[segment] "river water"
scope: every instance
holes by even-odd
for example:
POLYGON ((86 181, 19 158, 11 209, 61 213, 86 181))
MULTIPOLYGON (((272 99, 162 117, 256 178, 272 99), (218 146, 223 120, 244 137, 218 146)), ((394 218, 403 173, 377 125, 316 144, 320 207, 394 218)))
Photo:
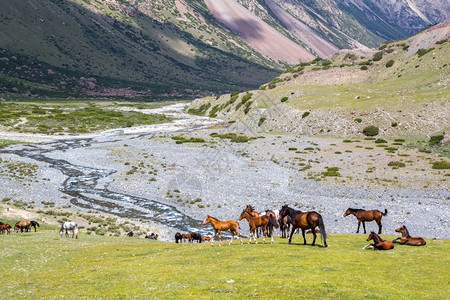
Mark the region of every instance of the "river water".
POLYGON ((120 140, 129 139, 165 132, 177 132, 192 131, 207 128, 213 125, 217 125, 219 121, 209 118, 189 115, 182 112, 185 104, 181 103, 156 109, 138 110, 141 112, 150 114, 159 113, 173 118, 173 122, 168 123, 110 130, 96 134, 81 137, 61 139, 57 139, 48 142, 33 144, 17 144, 0 149, 0 154, 13 154, 40 162, 46 162, 50 168, 58 170, 67 177, 59 190, 69 196, 71 204, 77 207, 113 214, 122 217, 140 219, 162 224, 184 232, 197 232, 204 233, 205 227, 201 222, 190 217, 173 206, 165 204, 157 199, 148 199, 108 190, 105 186, 98 185, 98 181, 116 172, 112 169, 98 169, 74 164, 62 159, 51 158, 54 152, 66 151, 108 143, 113 143, 120 135, 120 140))

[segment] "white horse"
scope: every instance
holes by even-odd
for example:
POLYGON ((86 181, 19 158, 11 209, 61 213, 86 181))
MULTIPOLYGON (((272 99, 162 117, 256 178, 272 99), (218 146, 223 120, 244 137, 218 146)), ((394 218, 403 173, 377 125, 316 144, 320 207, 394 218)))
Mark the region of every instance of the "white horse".
POLYGON ((62 237, 65 229, 65 236, 68 237, 68 230, 72 230, 72 239, 74 236, 77 240, 78 236, 78 227, 76 223, 74 222, 66 222, 62 224, 60 230, 60 236, 62 237))

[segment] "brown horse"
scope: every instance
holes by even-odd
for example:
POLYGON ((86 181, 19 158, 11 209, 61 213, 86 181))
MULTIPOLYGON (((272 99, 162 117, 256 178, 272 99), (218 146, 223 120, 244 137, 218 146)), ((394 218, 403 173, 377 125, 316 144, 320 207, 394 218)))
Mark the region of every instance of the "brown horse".
POLYGON ((207 242, 211 241, 211 238, 208 236, 202 236, 201 239, 202 242, 207 242))
POLYGON ((24 228, 26 233, 27 232, 29 231, 31 226, 30 221, 20 221, 15 224, 14 229, 16 232, 16 234, 19 230, 20 228, 20 232, 23 232, 24 228))
POLYGON ((11 226, 8 224, 1 224, 0 227, 0 234, 2 234, 6 231, 7 234, 10 234, 11 226))
POLYGON ((426 241, 421 237, 411 237, 406 227, 402 226, 394 230, 398 232, 402 233, 402 237, 397 239, 393 240, 394 243, 398 243, 403 245, 420 246, 426 245, 426 241))
POLYGON ((231 230, 230 231, 232 236, 229 245, 231 245, 233 241, 234 237, 234 234, 238 235, 238 236, 242 245, 243 241, 237 229, 238 228, 240 229, 239 223, 233 220, 221 221, 209 215, 208 214, 203 224, 207 224, 209 223, 213 226, 214 230, 214 233, 211 238, 211 244, 213 247, 214 237, 217 233, 218 235, 219 240, 220 244, 221 247, 222 243, 221 236, 221 231, 231 230))
MULTIPOLYGON (((251 242, 252 236, 257 245, 257 241, 255 235, 256 228, 261 227, 262 227, 263 233, 263 243, 265 243, 265 238, 267 235, 267 228, 269 225, 274 227, 277 228, 279 227, 275 219, 272 215, 267 215, 267 214, 262 216, 254 217, 247 211, 243 210, 239 218, 239 220, 241 220, 245 218, 248 221, 250 229, 250 234, 249 245, 251 242)), ((273 243, 273 234, 271 237, 271 243, 273 243)))
POLYGON ((245 209, 244 210, 250 213, 252 216, 257 217, 261 215, 256 211, 254 209, 251 205, 247 205, 245 209))
POLYGON ((373 240, 374 242, 374 244, 372 244, 373 248, 373 250, 389 250, 394 248, 394 243, 391 241, 386 241, 381 239, 376 233, 372 231, 367 239, 367 241, 373 240))
POLYGON ((304 240, 304 244, 306 244, 305 231, 307 229, 311 229, 313 236, 313 241, 311 245, 314 247, 317 235, 314 229, 317 227, 319 227, 322 239, 326 248, 327 246, 326 237, 327 237, 325 228, 322 216, 318 213, 314 211, 310 212, 303 212, 295 210, 291 208, 284 204, 280 211, 280 217, 283 218, 289 215, 292 221, 292 228, 288 243, 290 244, 295 230, 299 227, 302 231, 303 238, 304 240))
POLYGON ((185 234, 182 234, 183 243, 184 241, 185 243, 187 239, 188 242, 191 242, 191 234, 187 234, 189 233, 185 234))
POLYGON ((386 208, 384 213, 383 213, 378 210, 367 210, 360 209, 348 208, 344 214, 343 216, 345 217, 351 214, 352 214, 357 218, 358 222, 358 228, 356 232, 357 233, 359 233, 360 226, 362 221, 364 232, 365 233, 366 233, 365 222, 369 222, 375 220, 378 225, 379 229, 378 234, 381 234, 382 230, 381 217, 387 215, 387 210, 386 208))
POLYGON ((286 238, 289 236, 289 232, 292 221, 289 215, 282 218, 281 216, 280 216, 278 221, 280 225, 281 235, 282 238, 286 238))

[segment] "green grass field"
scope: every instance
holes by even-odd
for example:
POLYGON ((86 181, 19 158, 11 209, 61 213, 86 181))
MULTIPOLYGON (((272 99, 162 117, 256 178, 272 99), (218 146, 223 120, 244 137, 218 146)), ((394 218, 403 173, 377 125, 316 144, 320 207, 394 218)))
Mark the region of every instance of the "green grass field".
MULTIPOLYGON (((329 248, 299 245, 300 236, 296 235, 293 240, 294 244, 288 245, 285 239, 276 238, 274 244, 244 244, 234 243, 231 247, 226 242, 222 248, 215 244, 213 248, 208 244, 181 244, 151 241, 137 238, 113 237, 80 235, 78 240, 59 237, 57 229, 47 229, 33 233, 1 235, 0 294, 5 299, 62 297, 71 299, 88 298, 231 298, 235 299, 248 298, 345 298, 396 299, 423 298, 446 299, 449 293, 449 276, 450 240, 427 240, 427 246, 421 247, 397 246, 387 253, 361 249, 367 244, 365 234, 329 234, 329 248)), ((313 236, 308 235, 310 243, 313 236)), ((383 236, 390 239, 395 236, 383 236)))

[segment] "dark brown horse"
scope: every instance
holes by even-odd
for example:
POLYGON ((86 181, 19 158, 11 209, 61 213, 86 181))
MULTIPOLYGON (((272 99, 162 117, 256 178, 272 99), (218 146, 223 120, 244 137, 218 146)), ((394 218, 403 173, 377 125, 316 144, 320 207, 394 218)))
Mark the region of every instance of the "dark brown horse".
POLYGON ((281 216, 280 216, 278 221, 280 225, 281 235, 282 238, 286 238, 289 236, 289 232, 292 221, 289 215, 282 218, 281 216))
POLYGON ((187 242, 185 241, 191 242, 191 234, 187 233, 186 234, 182 234, 182 235, 183 242, 187 242))
POLYGON ((20 232, 23 232, 25 228, 25 232, 27 232, 29 231, 31 226, 30 221, 20 221, 15 224, 14 229, 16 232, 16 234, 19 230, 20 228, 20 232))
POLYGON ((323 242, 325 247, 327 247, 326 238, 327 237, 325 228, 323 220, 321 215, 315 211, 309 212, 303 212, 295 210, 291 208, 284 204, 280 211, 280 217, 290 216, 292 223, 292 228, 288 243, 290 244, 295 230, 299 227, 302 231, 303 238, 306 245, 305 230, 311 229, 313 234, 313 241, 311 245, 314 247, 317 235, 314 229, 319 226, 319 228, 323 242))
POLYGON ((243 242, 242 239, 237 229, 237 228, 241 229, 238 222, 233 220, 221 221, 209 215, 208 214, 203 224, 206 224, 210 223, 213 227, 215 232, 214 233, 211 238, 211 245, 213 245, 214 240, 214 236, 217 234, 219 238, 220 246, 222 245, 221 235, 221 231, 223 231, 230 230, 230 231, 232 235, 231 240, 229 244, 230 246, 232 243, 234 238, 234 234, 238 235, 238 236, 242 245, 243 242))
MULTIPOLYGON (((252 216, 249 212, 244 209, 241 214, 239 218, 239 220, 245 219, 248 221, 250 229, 250 234, 249 245, 251 242, 252 236, 257 245, 257 241, 255 236, 255 232, 258 227, 261 227, 263 231, 263 243, 265 243, 265 238, 268 234, 267 227, 270 225, 276 228, 278 228, 278 224, 276 223, 275 218, 271 215, 265 215, 256 217, 252 216)), ((273 234, 271 237, 271 243, 273 243, 273 234)))
POLYGON ((367 239, 367 241, 373 240, 374 242, 374 244, 372 244, 373 248, 373 250, 389 250, 394 248, 394 243, 391 241, 386 241, 381 239, 376 233, 372 231, 367 239))
POLYGON ((10 234, 11 226, 8 224, 3 224, 3 222, 0 226, 0 234, 3 234, 5 232, 8 234, 10 234))
POLYGON ((363 224, 364 233, 366 233, 365 222, 369 222, 375 220, 378 225, 379 229, 378 234, 381 234, 382 230, 381 217, 387 215, 387 210, 386 208, 384 213, 378 210, 366 210, 360 209, 348 208, 344 214, 343 216, 345 217, 351 214, 352 214, 357 218, 358 222, 358 228, 356 232, 357 233, 359 233, 359 231, 361 223, 363 224))
POLYGON ((426 245, 426 241, 421 237, 411 237, 406 227, 402 226, 394 230, 398 232, 402 233, 402 237, 397 239, 393 240, 394 243, 403 244, 401 245, 421 246, 426 245))
POLYGON ((182 243, 182 234, 178 232, 175 234, 175 242, 178 243, 182 243))

